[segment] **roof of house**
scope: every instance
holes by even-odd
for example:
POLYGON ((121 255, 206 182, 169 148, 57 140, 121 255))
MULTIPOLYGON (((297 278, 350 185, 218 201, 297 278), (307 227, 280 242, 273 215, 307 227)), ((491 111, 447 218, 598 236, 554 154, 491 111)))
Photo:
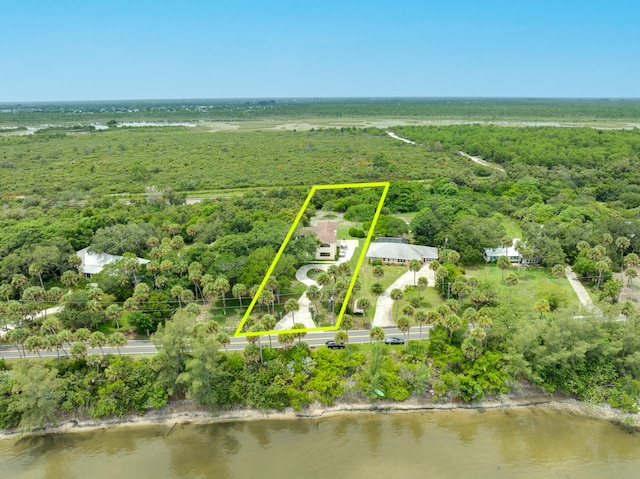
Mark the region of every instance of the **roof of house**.
POLYGON ((438 252, 437 248, 428 246, 409 244, 405 242, 399 242, 379 241, 377 240, 369 245, 369 249, 366 256, 376 258, 400 259, 405 261, 415 259, 421 260, 424 259, 438 259, 438 252))
POLYGON ((323 221, 312 227, 306 227, 301 230, 304 231, 313 231, 320 240, 324 243, 332 244, 337 243, 337 237, 338 223, 333 221, 323 221))
MULTIPOLYGON (((81 258, 80 272, 93 275, 100 273, 105 266, 115 262, 123 258, 123 256, 107 254, 108 253, 93 253, 88 251, 87 247, 76 252, 76 255, 81 258)), ((149 260, 137 258, 138 263, 143 264, 149 263, 149 260)))
POLYGON ((508 247, 486 248, 484 251, 486 257, 498 257, 502 256, 513 257, 519 257, 520 254, 515 247, 516 243, 520 240, 518 238, 514 238, 512 245, 508 247))

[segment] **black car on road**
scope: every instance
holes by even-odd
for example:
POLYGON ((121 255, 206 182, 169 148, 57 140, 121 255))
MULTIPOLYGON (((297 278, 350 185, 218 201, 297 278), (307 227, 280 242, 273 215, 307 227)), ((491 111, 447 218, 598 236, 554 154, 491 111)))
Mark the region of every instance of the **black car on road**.
POLYGON ((344 349, 345 347, 345 343, 341 342, 339 342, 332 340, 330 340, 326 342, 326 346, 331 349, 344 349))

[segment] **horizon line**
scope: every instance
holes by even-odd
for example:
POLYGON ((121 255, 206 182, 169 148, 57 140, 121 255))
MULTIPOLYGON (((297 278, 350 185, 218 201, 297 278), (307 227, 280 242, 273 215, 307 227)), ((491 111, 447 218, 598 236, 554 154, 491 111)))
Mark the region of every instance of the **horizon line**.
POLYGON ((578 101, 582 100, 621 101, 640 100, 640 96, 633 97, 581 96, 572 97, 568 96, 300 96, 296 97, 276 96, 259 96, 253 97, 202 97, 166 98, 130 98, 108 99, 68 100, 0 100, 0 105, 39 104, 58 104, 73 103, 78 104, 101 103, 134 102, 164 102, 177 101, 181 102, 196 101, 297 101, 337 100, 466 100, 527 100, 531 101, 544 100, 569 100, 578 101))

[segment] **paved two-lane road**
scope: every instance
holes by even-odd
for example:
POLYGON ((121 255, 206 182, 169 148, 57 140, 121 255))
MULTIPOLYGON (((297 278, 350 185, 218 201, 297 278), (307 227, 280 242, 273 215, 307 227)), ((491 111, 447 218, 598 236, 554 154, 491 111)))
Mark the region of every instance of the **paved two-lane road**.
MULTIPOLYGON (((126 346, 120 348, 120 353, 126 355, 137 355, 156 354, 157 350, 151 341, 145 340, 133 340, 128 342, 126 346)), ((329 340, 334 340, 335 331, 310 332, 301 340, 313 347, 323 346, 329 340)), ((349 344, 366 343, 370 341, 369 330, 349 331, 349 344)), ((237 337, 231 336, 231 344, 227 346, 227 351, 242 351, 248 343, 246 337, 237 337)), ((0 358, 7 359, 16 359, 21 357, 15 346, 3 345, 0 349, 0 358)), ((43 351, 39 354, 27 352, 27 358, 56 358, 58 354, 54 351, 43 351)), ((102 351, 98 348, 89 348, 87 353, 103 354, 118 354, 118 349, 104 346, 102 351)), ((395 328, 385 328, 385 336, 393 336, 404 337, 402 332, 395 328)), ((408 338, 414 340, 419 340, 419 327, 413 327, 408 338)), ((281 347, 277 340, 277 334, 271 334, 271 340, 273 347, 281 347)), ((260 337, 264 346, 269 345, 269 337, 265 335, 260 337)), ((428 338, 428 328, 423 326, 422 338, 428 338)), ((69 351, 69 345, 65 345, 65 350, 69 351)), ((61 357, 65 354, 60 351, 61 357)))

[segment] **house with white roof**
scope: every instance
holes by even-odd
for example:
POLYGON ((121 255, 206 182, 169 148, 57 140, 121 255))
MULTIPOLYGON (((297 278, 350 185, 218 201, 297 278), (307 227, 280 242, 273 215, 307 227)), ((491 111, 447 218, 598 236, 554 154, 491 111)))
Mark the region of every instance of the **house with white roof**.
MULTIPOLYGON (((107 254, 108 253, 96 253, 90 252, 88 247, 75 252, 82 262, 79 267, 79 271, 84 274, 85 277, 90 278, 95 274, 100 273, 105 266, 123 259, 123 256, 107 254)), ((139 264, 143 265, 149 263, 149 260, 140 258, 136 258, 139 264)))
POLYGON ((513 243, 509 246, 505 247, 501 246, 497 248, 485 248, 482 255, 487 263, 493 263, 497 261, 500 256, 506 256, 513 263, 522 263, 522 256, 516 248, 517 241, 521 241, 517 238, 513 238, 513 243))
POLYGON ((384 237, 377 238, 370 245, 366 255, 369 261, 379 260, 383 263, 392 264, 407 264, 414 259, 424 263, 430 262, 438 259, 438 248, 421 245, 409 244, 407 240, 400 238, 389 238, 384 237))

